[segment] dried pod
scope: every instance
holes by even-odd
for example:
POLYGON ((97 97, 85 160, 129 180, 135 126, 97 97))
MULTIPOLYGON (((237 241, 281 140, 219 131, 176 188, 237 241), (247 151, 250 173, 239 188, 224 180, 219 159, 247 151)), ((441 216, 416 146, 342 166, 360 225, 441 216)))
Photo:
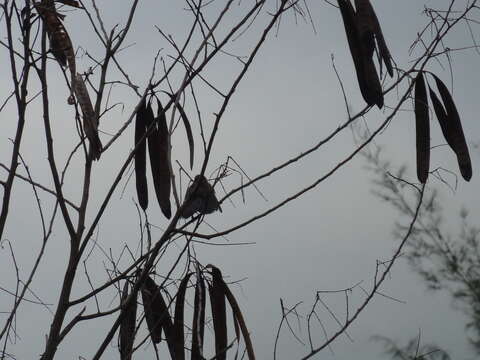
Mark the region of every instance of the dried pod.
POLYGON ((149 102, 146 111, 146 125, 148 129, 148 145, 151 169, 156 196, 162 212, 168 220, 171 216, 170 192, 171 188, 171 175, 168 154, 168 132, 165 114, 160 104, 158 111, 157 119, 154 119, 153 111, 149 102))
POLYGON ((75 94, 80 105, 83 115, 83 125, 84 131, 88 139, 90 144, 91 152, 93 159, 98 160, 102 151, 102 145, 98 135, 98 119, 95 113, 86 87, 82 77, 80 74, 76 74, 75 80, 73 83, 75 94))
POLYGON ((176 298, 175 310, 173 328, 173 338, 174 356, 171 357, 176 360, 185 360, 185 353, 184 349, 185 345, 184 324, 184 312, 185 294, 188 283, 191 273, 188 273, 182 280, 179 286, 176 298))
POLYGON ((197 281, 195 289, 194 306, 193 320, 192 327, 192 341, 191 360, 203 360, 203 344, 204 338, 205 320, 205 316, 206 294, 204 281, 200 271, 197 268, 197 281))
MULTIPOLYGON (((136 315, 137 307, 137 303, 136 298, 125 310, 125 315, 121 322, 119 332, 119 351, 120 349, 121 360, 132 360, 132 353, 135 336, 136 315)), ((121 301, 121 305, 123 306, 127 300, 128 294, 128 282, 126 282, 123 289, 121 301)))
POLYGON ((221 210, 213 188, 204 176, 197 175, 192 183, 189 187, 186 192, 182 214, 183 219, 192 216, 196 212, 203 214, 209 214, 217 210, 221 210))
MULTIPOLYGON (((179 111, 186 131, 188 143, 189 143, 190 159, 190 166, 191 170, 193 168, 194 156, 194 145, 193 134, 192 132, 190 123, 186 114, 183 108, 179 102, 175 102, 176 106, 177 107, 179 111)), ((171 98, 175 101, 175 98, 173 94, 167 93, 171 98)))
POLYGON ((161 340, 162 328, 168 341, 170 343, 172 336, 172 330, 173 326, 170 315, 168 311, 168 308, 164 300, 160 289, 148 275, 141 290, 144 309, 147 324, 151 338, 154 343, 159 343, 161 340))
POLYGON ((71 40, 66 29, 61 21, 62 16, 57 12, 53 1, 43 0, 39 3, 33 3, 36 9, 42 19, 47 31, 48 36, 50 40, 51 52, 62 66, 66 66, 68 64, 71 76, 71 87, 69 100, 69 104, 74 104, 73 95, 73 91, 76 74, 76 69, 75 54, 71 40))
POLYGON ((420 70, 415 80, 415 109, 416 131, 416 146, 417 168, 417 177, 421 183, 425 183, 428 177, 430 160, 430 135, 429 116, 428 99, 423 74, 420 70))
POLYGON ((351 54, 354 64, 359 85, 362 95, 368 105, 376 104, 379 108, 383 107, 383 95, 379 78, 375 68, 371 54, 371 43, 368 39, 368 35, 366 32, 364 42, 360 37, 357 16, 350 0, 337 0, 339 5, 351 54))
POLYGON ((146 173, 146 122, 146 103, 145 100, 140 103, 136 114, 135 125, 135 164, 136 186, 137 195, 139 203, 143 210, 146 210, 148 206, 148 189, 146 173))
POLYGON ((216 356, 216 359, 221 360, 226 360, 226 352, 228 345, 226 315, 226 303, 222 275, 219 269, 215 267, 212 267, 212 284, 209 288, 211 307, 214 328, 216 356))
POLYGON ((452 149, 456 154, 462 176, 468 182, 472 176, 472 166, 468 148, 457 109, 450 93, 445 84, 436 76, 432 74, 434 78, 445 108, 446 114, 446 119, 442 130, 445 138, 452 149))
MULTIPOLYGON (((375 36, 376 42, 378 47, 378 51, 380 58, 380 66, 383 59, 388 72, 391 77, 393 77, 393 69, 391 61, 391 56, 387 46, 376 14, 369 0, 354 0, 357 8, 357 14, 359 18, 362 13, 362 16, 366 18, 365 22, 367 22, 369 31, 372 31, 375 36)), ((371 53, 373 56, 373 51, 371 53)))
MULTIPOLYGON (((212 278, 217 281, 217 286, 222 288, 222 292, 228 301, 235 319, 234 324, 235 327, 239 326, 244 339, 248 357, 251 360, 255 360, 255 356, 250 336, 242 313, 235 298, 225 282, 222 277, 221 273, 219 269, 212 265, 208 265, 208 267, 212 268, 212 278)), ((236 329, 236 333, 238 337, 238 330, 236 329)), ((220 292, 220 290, 217 291, 220 292)))

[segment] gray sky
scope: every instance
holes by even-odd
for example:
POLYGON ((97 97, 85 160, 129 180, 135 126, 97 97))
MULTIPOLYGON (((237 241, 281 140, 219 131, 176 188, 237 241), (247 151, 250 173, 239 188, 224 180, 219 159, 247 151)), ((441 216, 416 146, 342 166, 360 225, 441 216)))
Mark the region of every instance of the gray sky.
MULTIPOLYGON (((203 264, 214 263, 233 281, 244 279, 234 290, 244 312, 259 359, 272 359, 273 344, 280 319, 280 297, 289 306, 300 302, 301 314, 307 314, 317 290, 344 289, 362 280, 367 289, 372 282, 376 260, 388 260, 396 246, 391 232, 399 214, 371 194, 373 174, 364 169, 365 161, 359 156, 312 191, 264 219, 214 242, 224 244, 252 241, 256 244, 241 246, 220 246, 196 245, 197 255, 203 264)), ((364 107, 358 87, 339 11, 325 2, 310 0, 309 5, 317 33, 308 24, 289 15, 284 17, 277 36, 270 36, 247 76, 238 88, 221 124, 207 173, 213 170, 230 155, 253 177, 306 150, 339 126, 347 118, 343 97, 331 63, 332 53, 353 112, 364 107)), ((471 358, 463 329, 465 318, 452 308, 448 296, 426 293, 418 277, 412 274, 405 260, 400 259, 381 290, 404 304, 381 297, 375 298, 348 331, 353 342, 343 336, 332 345, 333 354, 328 350, 321 352, 315 359, 384 359, 381 345, 370 341, 370 336, 379 334, 404 342, 421 331, 423 343, 434 342, 449 350, 453 359, 471 358)), ((218 230, 224 230, 270 207, 322 176, 354 149, 351 132, 346 130, 332 142, 303 161, 258 184, 267 199, 267 203, 251 188, 245 192, 245 204, 238 195, 233 198, 235 207, 225 201, 222 212, 209 215, 206 221, 218 230)), ((160 48, 163 57, 174 53, 155 28, 156 24, 180 42, 185 38, 191 19, 183 10, 183 1, 141 1, 132 30, 124 43, 129 46, 119 55, 119 61, 142 91, 151 73, 153 58, 160 48)), ((480 152, 471 145, 480 141, 480 126, 478 120, 478 53, 469 51, 453 54, 454 94, 471 152, 474 174, 470 183, 460 181, 455 194, 431 176, 431 186, 440 189, 447 219, 455 218, 463 205, 471 211, 470 219, 475 223, 480 213, 478 168, 480 152)), ((409 47, 427 20, 421 13, 424 5, 442 8, 449 1, 372 1, 394 60, 401 69, 410 66, 409 47)), ((135 249, 138 241, 139 223, 135 205, 135 183, 133 178, 122 181, 98 229, 98 243, 117 258, 126 244, 135 249)), ((29 186, 17 181, 5 238, 11 241, 23 279, 27 274, 40 243, 38 215, 29 186)), ((64 223, 59 217, 32 290, 53 310, 68 253, 64 223)), ((384 156, 395 167, 406 163, 409 167, 408 177, 414 182, 415 132, 411 103, 407 102, 404 109, 375 141, 385 147, 384 156)), ((65 103, 67 92, 63 79, 58 76, 58 65, 51 60, 49 79, 57 161, 62 164, 78 140, 72 110, 65 103)), ((43 306, 24 303, 17 319, 18 340, 9 348, 20 359, 34 359, 41 353, 52 315, 43 306)), ((22 153, 36 181, 51 185, 44 142, 43 125, 38 100, 29 113, 22 153)), ((133 129, 132 125, 124 135, 94 166, 92 210, 97 208, 133 144, 133 129)), ((81 324, 61 346, 57 358, 91 357, 113 320, 109 318, 94 324, 81 324)), ((132 92, 118 87, 112 91, 112 102, 124 103, 101 122, 103 143, 126 121, 138 99, 132 92)), ((84 15, 78 11, 67 14, 65 23, 75 45, 99 57, 101 51, 84 15)), ((0 161, 8 164, 16 121, 11 103, 8 111, 0 112, 0 161)), ((219 88, 225 88, 240 68, 228 55, 206 68, 206 74, 219 88)), ((206 126, 209 132, 221 100, 198 82, 198 98, 206 126)), ((301 347, 284 328, 280 338, 278 359, 296 359, 306 354, 309 347, 301 347)), ((226 51, 244 56, 268 18, 264 12, 258 23, 241 38, 227 46, 226 51)), ((77 155, 65 182, 66 194, 78 202, 81 189, 82 158, 77 155)), ((89 270, 95 284, 101 284, 108 278, 103 268, 111 266, 97 247, 88 259, 89 270)), ((106 28, 124 21, 128 2, 102 2, 106 28)), ((0 253, 0 286, 12 290, 15 279, 8 247, 4 246, 0 253)), ((453 153, 445 148, 436 148, 432 153, 431 168, 441 166, 459 173, 453 153)), ((184 132, 180 127, 172 139, 174 157, 186 167, 189 154, 184 132)), ((459 31, 448 38, 450 48, 472 45, 465 25, 459 25, 459 31)), ((150 186, 149 220, 160 228, 168 225, 159 210, 150 186)), ((341 319, 345 316, 345 296, 338 294, 323 298, 341 319)), ((388 113, 374 108, 364 120, 372 130, 379 125, 388 113)), ((80 268, 73 299, 89 290, 80 268)), ((450 85, 449 73, 433 61, 429 67, 450 85)), ((338 327, 325 311, 321 316, 330 335, 338 327)), ((78 69, 84 71, 93 64, 79 50, 78 69)), ((10 308, 13 299, 0 292, 0 312, 10 308)), ((2 50, 0 64, 6 74, 1 81, 9 81, 8 58, 2 50)), ((444 142, 437 126, 432 127, 432 146, 444 142)), ((351 296, 351 306, 359 305, 364 295, 357 288, 351 296)), ((135 358, 152 358, 151 347, 143 346, 135 358)), ((197 157, 192 176, 199 172, 203 153, 197 145, 197 157)), ((119 358, 116 346, 110 346, 104 359, 119 358)), ((232 175, 225 183, 230 188, 238 186, 241 178, 232 175)), ((107 306, 119 302, 112 292, 101 302, 107 306)), ((189 105, 196 140, 199 145, 198 124, 189 105)), ((0 88, 1 102, 8 94, 9 84, 0 88)), ((386 106, 395 104, 396 93, 386 97, 386 106)), ((51 197, 42 195, 42 205, 53 204, 51 197)), ((170 263, 175 257, 175 244, 165 262, 170 263)), ((179 86, 181 72, 171 78, 175 86, 179 86)), ((318 327, 316 343, 322 343, 323 333, 318 327)), ((160 273, 169 265, 161 263, 156 271, 160 273)), ((308 342, 304 325, 300 339, 308 342)), ((90 302, 87 311, 95 311, 95 303, 90 302)), ((448 219, 454 235, 456 222, 448 219)), ((233 19, 241 12, 235 4, 233 19)), ((156 229, 153 234, 158 238, 162 232, 156 229)), ((204 225, 202 232, 212 231, 204 225)))

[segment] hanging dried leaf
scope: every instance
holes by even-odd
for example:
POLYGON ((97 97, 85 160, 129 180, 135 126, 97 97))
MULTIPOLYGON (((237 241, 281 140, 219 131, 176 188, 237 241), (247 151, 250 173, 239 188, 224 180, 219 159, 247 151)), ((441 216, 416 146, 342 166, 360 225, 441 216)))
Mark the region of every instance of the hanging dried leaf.
MULTIPOLYGON (((125 314, 123 319, 120 325, 119 334, 119 348, 120 352, 121 360, 132 360, 132 353, 135 336, 136 315, 137 307, 137 303, 136 298, 125 310, 125 314)), ((126 282, 123 289, 121 301, 122 307, 125 303, 128 296, 128 282, 126 282)))
POLYGON ((383 107, 383 95, 380 82, 371 55, 369 56, 370 51, 368 46, 371 46, 367 37, 365 40, 367 47, 364 46, 360 36, 357 21, 357 16, 350 0, 337 0, 339 5, 345 29, 350 50, 354 64, 361 93, 368 105, 376 104, 379 108, 383 107))
POLYGON ((83 115, 83 127, 85 134, 89 140, 91 152, 93 159, 98 160, 100 157, 102 150, 102 144, 99 138, 98 133, 98 119, 95 113, 86 87, 82 77, 80 74, 76 74, 75 80, 73 83, 75 94, 80 105, 83 115))
MULTIPOLYGON (((179 102, 175 102, 176 106, 178 109, 180 113, 186 132, 189 145, 190 157, 190 166, 191 170, 193 168, 194 156, 194 141, 190 123, 186 114, 183 108, 179 102)), ((173 94, 167 93, 172 99, 174 101, 176 100, 173 94)))
POLYGON ((204 339, 205 317, 205 311, 206 297, 205 286, 203 278, 198 268, 197 269, 197 281, 195 289, 194 306, 193 320, 192 327, 192 339, 191 360, 203 360, 203 343, 204 339))
POLYGON ((417 177, 421 183, 425 183, 428 177, 430 160, 430 137, 429 116, 428 99, 423 74, 420 70, 415 80, 415 109, 416 131, 416 145, 417 167, 417 177))
POLYGON ((135 164, 136 186, 137 195, 139 203, 143 210, 146 210, 148 206, 148 189, 146 173, 146 123, 146 102, 145 100, 140 103, 136 114, 135 127, 135 144, 136 148, 135 155, 135 164))
POLYGON ((436 75, 432 74, 435 80, 443 102, 447 116, 446 116, 444 136, 451 147, 457 156, 458 161, 461 174, 466 181, 470 180, 472 176, 472 166, 468 148, 457 109, 450 93, 446 86, 436 75))
POLYGON ((162 328, 164 332, 170 347, 170 343, 172 338, 173 325, 171 319, 167 306, 164 300, 160 289, 148 275, 141 290, 144 309, 147 324, 151 338, 154 343, 159 343, 161 340, 162 328))
POLYGON ((188 273, 182 280, 179 286, 176 298, 175 310, 173 328, 174 355, 174 360, 185 360, 185 353, 184 349, 185 345, 184 326, 184 312, 185 294, 191 273, 188 273))
POLYGON ((171 175, 168 156, 168 131, 164 112, 159 110, 159 112, 155 120, 150 102, 146 109, 146 124, 148 129, 150 129, 147 137, 151 169, 156 196, 162 212, 168 220, 171 216, 170 192, 171 188, 171 175))
POLYGON ((215 267, 212 267, 212 284, 209 288, 211 306, 215 339, 216 359, 221 360, 226 360, 227 340, 228 342, 227 334, 226 311, 225 293, 224 290, 222 275, 219 269, 215 267))
POLYGON ((209 214, 217 210, 221 210, 213 188, 204 176, 197 175, 192 183, 189 187, 186 192, 184 201, 185 205, 182 212, 182 217, 187 218, 193 215, 197 211, 204 215, 209 214))

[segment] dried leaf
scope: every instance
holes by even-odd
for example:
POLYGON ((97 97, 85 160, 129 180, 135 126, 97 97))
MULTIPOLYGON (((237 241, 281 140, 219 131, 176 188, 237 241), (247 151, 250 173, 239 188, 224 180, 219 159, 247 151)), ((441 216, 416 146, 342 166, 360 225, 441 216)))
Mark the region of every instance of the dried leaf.
MULTIPOLYGON (((120 325, 119 334, 119 345, 121 360, 131 360, 133 347, 135 336, 136 315, 137 307, 137 303, 136 298, 125 310, 125 314, 123 319, 120 325)), ((123 289, 121 301, 122 306, 125 303, 128 296, 128 282, 126 282, 123 289)))
POLYGON ((185 345, 184 326, 184 312, 185 294, 191 273, 188 273, 182 280, 179 286, 176 298, 175 310, 173 328, 174 355, 174 360, 185 360, 185 353, 184 349, 185 345))
POLYGON ((168 157, 168 131, 166 123, 166 118, 164 112, 159 109, 159 112, 156 119, 154 119, 153 112, 150 103, 149 103, 146 109, 146 117, 147 127, 150 129, 147 137, 151 169, 156 196, 162 212, 168 220, 171 216, 170 192, 171 188, 171 178, 170 167, 168 157))
POLYGON ((151 338, 154 343, 159 343, 161 339, 162 328, 165 333, 170 348, 171 339, 172 339, 173 326, 167 306, 164 300, 160 289, 148 275, 141 290, 144 309, 146 319, 151 338))
POLYGON ((417 168, 417 177, 421 183, 425 183, 428 177, 430 160, 430 137, 429 116, 428 99, 423 74, 420 70, 415 80, 415 109, 416 131, 416 146, 417 168))
POLYGON ((98 135, 98 119, 95 113, 86 87, 82 77, 80 74, 76 74, 75 79, 73 83, 75 94, 82 111, 83 115, 83 125, 84 131, 89 141, 90 145, 91 152, 93 159, 98 160, 100 157, 102 150, 102 144, 98 135))
MULTIPOLYGON (((190 123, 186 114, 183 108, 179 102, 175 102, 176 106, 178 109, 180 113, 186 132, 189 145, 190 157, 190 166, 191 170, 193 168, 194 156, 194 141, 190 123)), ((172 99, 174 101, 176 100, 173 94, 168 93, 168 94, 172 99)))
POLYGON ((205 307, 206 301, 205 286, 203 278, 199 270, 197 268, 197 281, 195 289, 194 306, 193 320, 192 327, 192 341, 191 360, 203 360, 203 343, 204 339, 205 317, 205 307))
POLYGON ((435 80, 446 111, 445 131, 442 130, 447 141, 457 156, 461 174, 466 181, 470 180, 472 176, 472 166, 468 148, 457 109, 450 93, 446 86, 436 75, 432 74, 435 80))
POLYGON ((226 306, 225 297, 225 290, 223 284, 222 274, 218 268, 212 266, 212 284, 209 288, 211 306, 215 339, 216 359, 221 360, 226 360, 227 340, 226 306))
POLYGON ((139 105, 136 115, 135 126, 135 144, 136 148, 135 155, 135 164, 136 186, 137 195, 139 203, 143 210, 146 210, 148 206, 148 190, 146 174, 146 124, 146 104, 145 100, 139 105))
POLYGON ((205 177, 200 175, 197 175, 192 183, 186 191, 184 203, 185 203, 182 213, 182 217, 187 218, 193 215, 197 211, 204 215, 209 214, 217 210, 221 210, 213 188, 205 177))

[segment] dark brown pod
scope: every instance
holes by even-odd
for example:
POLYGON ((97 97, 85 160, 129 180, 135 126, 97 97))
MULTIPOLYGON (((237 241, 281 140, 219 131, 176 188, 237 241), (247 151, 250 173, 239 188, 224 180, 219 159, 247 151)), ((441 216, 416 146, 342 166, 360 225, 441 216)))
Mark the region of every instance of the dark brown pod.
POLYGON ((136 148, 134 162, 135 160, 136 189, 139 203, 143 210, 146 210, 148 206, 148 189, 146 173, 146 123, 146 104, 145 100, 140 103, 136 114, 135 127, 135 142, 134 144, 136 148))
POLYGON ((417 177, 421 183, 425 183, 428 177, 430 160, 430 135, 429 116, 428 99, 423 74, 420 70, 415 80, 415 109, 416 131, 416 147, 417 169, 417 177))
MULTIPOLYGON (((121 358, 121 360, 132 360, 132 353, 135 336, 136 315, 137 309, 137 303, 136 298, 125 310, 125 315, 121 322, 119 332, 119 347, 121 358)), ((122 307, 125 302, 128 296, 128 282, 126 282, 123 289, 121 301, 122 307)))
POLYGON ((369 55, 371 43, 367 40, 362 42, 359 32, 357 16, 350 0, 337 0, 339 5, 344 25, 349 46, 355 68, 360 90, 364 99, 369 106, 376 104, 379 108, 383 107, 383 95, 380 82, 371 55, 369 55), (367 42, 364 47, 365 41, 367 42))
POLYGON ((162 329, 164 330, 169 346, 172 338, 172 329, 173 325, 171 319, 167 306, 164 300, 160 289, 150 277, 147 277, 141 290, 144 309, 147 324, 151 338, 154 343, 159 343, 161 340, 162 329))
POLYGON ((158 115, 156 119, 154 119, 153 111, 149 102, 146 109, 146 114, 147 126, 149 130, 148 137, 148 145, 151 169, 156 196, 162 212, 168 220, 171 216, 170 192, 171 188, 171 176, 168 155, 168 132, 164 110, 159 107, 158 111, 158 115))
MULTIPOLYGON (((181 106, 179 102, 176 102, 176 105, 180 113, 185 129, 189 145, 190 159, 190 166, 191 170, 193 168, 194 156, 194 141, 190 123, 186 114, 182 106, 181 106)), ((175 98, 173 94, 167 93, 171 98, 175 102, 175 98)))
POLYGON ((174 318, 173 328, 173 332, 174 360, 185 360, 185 351, 184 318, 184 311, 185 295, 189 279, 191 274, 189 272, 182 280, 179 286, 176 298, 174 318))
POLYGON ((216 359, 221 360, 225 360, 227 347, 228 345, 226 315, 226 303, 222 275, 219 269, 215 267, 212 267, 212 284, 209 288, 211 306, 215 339, 216 359))
POLYGON ((363 6, 365 10, 369 17, 370 25, 375 35, 375 37, 378 47, 378 51, 381 59, 384 62, 390 77, 393 77, 393 70, 390 53, 385 41, 378 18, 369 0, 359 0, 364 2, 363 6))
POLYGON ((195 289, 194 304, 194 308, 192 328, 192 341, 191 360, 203 360, 203 343, 204 339, 205 319, 206 294, 204 281, 200 271, 197 271, 197 281, 195 289))
POLYGON ((447 116, 446 118, 444 135, 447 141, 457 156, 457 158, 462 176, 468 182, 472 176, 472 166, 468 148, 458 112, 452 97, 447 87, 436 75, 432 74, 435 80, 446 111, 447 116))
POLYGON ((98 160, 100 157, 102 150, 102 145, 98 133, 98 118, 95 113, 86 87, 82 77, 80 74, 76 74, 73 83, 74 92, 83 114, 83 127, 85 134, 89 141, 91 152, 93 159, 98 160))
POLYGON ((197 175, 192 183, 186 191, 184 203, 185 203, 181 216, 187 218, 198 212, 204 215, 209 214, 217 210, 221 210, 213 188, 205 177, 200 175, 197 175))

